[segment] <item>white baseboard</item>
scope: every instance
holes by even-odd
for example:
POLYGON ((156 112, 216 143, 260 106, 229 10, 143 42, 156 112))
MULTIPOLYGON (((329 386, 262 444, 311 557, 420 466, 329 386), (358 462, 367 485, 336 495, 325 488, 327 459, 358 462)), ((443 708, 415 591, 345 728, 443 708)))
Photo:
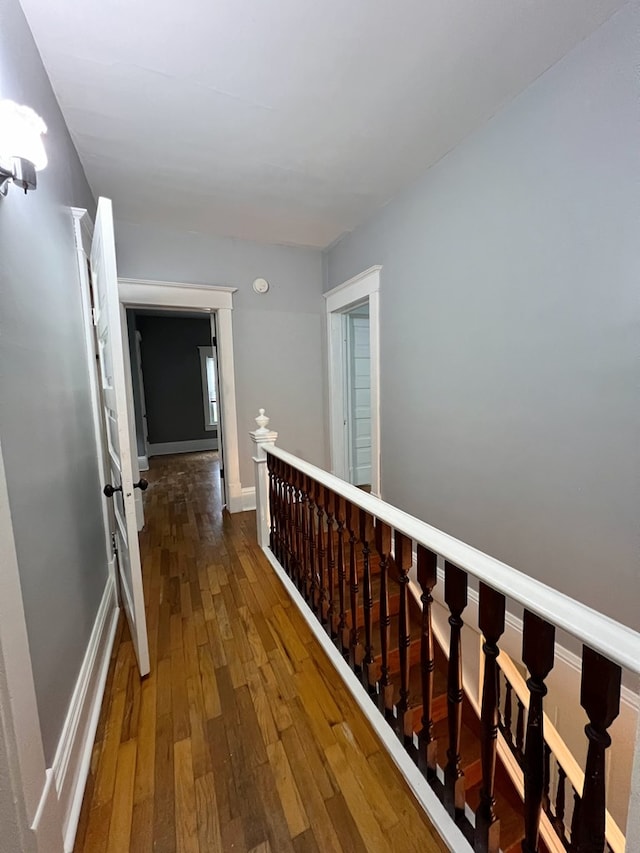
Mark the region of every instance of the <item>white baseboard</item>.
POLYGON ((256 509, 256 492, 255 487, 247 487, 241 489, 242 507, 243 511, 252 511, 256 509))
POLYGON ((115 636, 119 611, 117 604, 114 578, 110 575, 107 581, 86 652, 73 694, 51 770, 54 777, 62 820, 65 853, 70 853, 73 849, 96 730, 100 713, 111 653, 115 636))
POLYGON ((228 482, 226 486, 227 507, 230 513, 236 513, 251 510, 256 508, 255 487, 242 488, 240 483, 232 483, 228 482))
POLYGON ((53 770, 49 767, 46 771, 44 786, 31 829, 35 837, 37 853, 63 853, 67 853, 67 849, 63 847, 61 812, 60 804, 57 796, 53 770))
POLYGON ((141 456, 138 456, 138 465, 140 471, 145 471, 149 470, 149 466, 148 457, 145 455, 141 456))
POLYGON ((207 438, 207 439, 149 444, 148 453, 149 457, 160 455, 164 455, 184 453, 217 450, 218 446, 217 438, 207 438))

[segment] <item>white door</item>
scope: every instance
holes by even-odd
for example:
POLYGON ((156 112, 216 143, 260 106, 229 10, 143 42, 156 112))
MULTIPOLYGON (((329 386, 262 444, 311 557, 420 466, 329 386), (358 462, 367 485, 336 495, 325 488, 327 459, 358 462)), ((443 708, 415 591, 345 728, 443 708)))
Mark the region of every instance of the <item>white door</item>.
POLYGON ((221 497, 221 504, 223 508, 227 506, 226 487, 224 460, 223 433, 222 425, 223 411, 223 405, 221 389, 217 342, 216 317, 212 312, 211 317, 212 347, 212 354, 214 362, 215 382, 217 401, 217 441, 219 461, 219 470, 221 497))
POLYGON ((345 443, 348 455, 347 464, 350 482, 357 486, 371 485, 372 434, 371 429, 371 387, 369 331, 369 318, 365 306, 345 315, 346 327, 346 356, 347 376, 345 385, 347 393, 346 410, 346 423, 347 437, 345 443))
POLYGON ((117 275, 112 206, 110 199, 99 198, 91 252, 91 274, 101 380, 108 460, 109 486, 113 488, 112 496, 104 498, 113 501, 115 524, 114 533, 122 599, 132 636, 141 677, 149 673, 150 667, 134 494, 131 435, 127 402, 127 390, 117 275))

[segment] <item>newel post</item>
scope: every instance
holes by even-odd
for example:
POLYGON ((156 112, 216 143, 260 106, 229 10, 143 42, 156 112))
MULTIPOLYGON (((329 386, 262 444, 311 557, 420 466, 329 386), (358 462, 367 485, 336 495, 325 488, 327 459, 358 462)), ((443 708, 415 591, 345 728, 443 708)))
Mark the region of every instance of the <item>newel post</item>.
POLYGON ((269 474, 267 463, 267 448, 274 446, 277 439, 278 433, 267 429, 269 418, 265 415, 265 411, 262 407, 256 420, 258 428, 250 433, 251 438, 255 445, 253 458, 255 471, 256 509, 256 517, 257 537, 259 545, 264 548, 270 547, 270 497, 269 474))

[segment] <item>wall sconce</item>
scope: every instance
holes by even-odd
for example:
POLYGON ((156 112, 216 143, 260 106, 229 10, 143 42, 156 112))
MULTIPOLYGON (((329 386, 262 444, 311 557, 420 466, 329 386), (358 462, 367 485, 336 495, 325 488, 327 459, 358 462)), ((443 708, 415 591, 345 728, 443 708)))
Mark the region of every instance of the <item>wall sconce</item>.
POLYGON ((25 194, 30 190, 35 190, 37 185, 36 173, 47 166, 47 157, 42 138, 47 130, 44 120, 32 109, 9 100, 0 100, 0 195, 5 196, 11 181, 24 189, 25 194))

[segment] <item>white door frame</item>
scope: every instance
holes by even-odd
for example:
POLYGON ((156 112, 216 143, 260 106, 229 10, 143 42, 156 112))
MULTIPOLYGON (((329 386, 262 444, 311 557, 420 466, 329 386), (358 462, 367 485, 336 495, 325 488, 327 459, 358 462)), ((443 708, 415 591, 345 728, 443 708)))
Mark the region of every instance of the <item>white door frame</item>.
POLYGON ((345 434, 344 426, 346 415, 343 388, 345 372, 343 337, 343 315, 351 308, 360 303, 368 302, 369 314, 371 373, 371 493, 381 497, 380 446, 380 314, 379 298, 381 265, 375 265, 325 293, 327 321, 330 439, 331 472, 347 480, 345 434))
POLYGON ((217 317, 217 341, 220 366, 220 395, 224 412, 222 419, 222 439, 225 456, 225 485, 229 512, 239 512, 245 510, 240 479, 239 454, 232 323, 233 295, 237 288, 210 285, 199 285, 181 282, 119 278, 119 291, 121 303, 128 308, 154 308, 167 310, 198 311, 209 314, 215 312, 217 317))
MULTIPOLYGON (((80 290, 90 390, 90 394, 98 465, 99 481, 103 487, 108 481, 105 453, 104 438, 106 427, 103 423, 103 417, 97 365, 97 347, 93 319, 91 289, 88 269, 94 226, 93 222, 86 209, 71 207, 72 212, 80 285, 80 290)), ((101 501, 105 541, 106 561, 109 568, 109 574, 118 590, 116 579, 116 562, 111 538, 112 522, 111 515, 112 509, 108 501, 101 501)))

